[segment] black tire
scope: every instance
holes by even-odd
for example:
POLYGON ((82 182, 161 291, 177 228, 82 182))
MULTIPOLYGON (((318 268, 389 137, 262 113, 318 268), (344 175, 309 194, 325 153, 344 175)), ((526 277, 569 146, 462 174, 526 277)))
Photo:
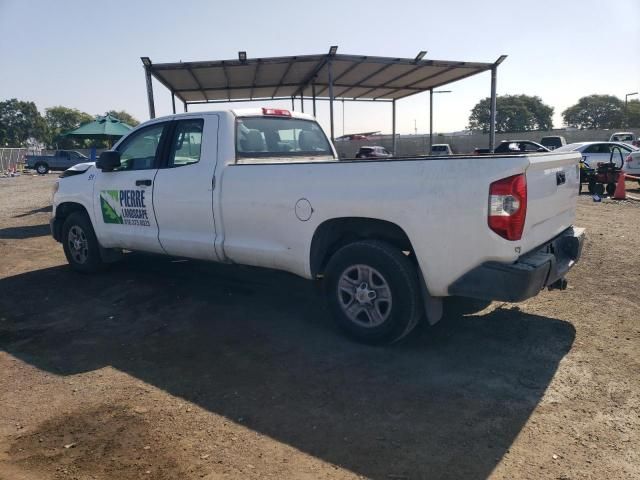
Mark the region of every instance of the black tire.
POLYGON ((35 165, 35 167, 34 167, 37 173, 43 175, 48 173, 49 172, 49 168, 48 164, 44 163, 45 162, 40 162, 35 165))
POLYGON ((444 313, 447 315, 460 316, 473 314, 481 311, 488 307, 493 302, 489 300, 481 300, 468 297, 454 296, 444 298, 444 313))
POLYGON ((590 194, 594 194, 595 192, 595 187, 596 183, 594 180, 590 179, 588 182, 588 191, 590 194))
POLYGON ((419 322, 423 314, 417 270, 411 260, 398 249, 386 243, 373 240, 363 240, 346 245, 337 251, 331 258, 325 270, 325 292, 329 306, 338 324, 355 340, 371 344, 380 344, 398 341, 412 331, 419 322), (356 300, 357 291, 363 284, 369 293, 372 289, 376 295, 374 303, 363 304, 356 300), (366 282, 361 277, 360 270, 357 266, 369 268, 369 277, 366 282), (342 283, 354 289, 351 293, 338 287, 341 279, 346 282, 345 276, 349 277, 347 283, 342 283), (360 309, 352 320, 346 312, 350 304, 357 308, 350 313, 360 309), (347 273, 357 269, 357 278, 352 277, 347 273), (372 315, 378 315, 379 323, 375 325, 372 315), (390 291, 389 300, 385 300, 390 291))
POLYGON ((92 273, 102 270, 105 266, 100 253, 100 247, 90 220, 87 214, 83 212, 74 212, 68 216, 63 225, 61 238, 64 252, 70 266, 75 270, 82 273, 92 273))
POLYGON ((606 185, 606 191, 609 196, 613 196, 615 192, 616 188, 616 187, 615 183, 610 183, 606 185))
POLYGON ((593 189, 593 193, 599 195, 599 196, 603 196, 605 189, 603 184, 599 183, 595 183, 593 189))

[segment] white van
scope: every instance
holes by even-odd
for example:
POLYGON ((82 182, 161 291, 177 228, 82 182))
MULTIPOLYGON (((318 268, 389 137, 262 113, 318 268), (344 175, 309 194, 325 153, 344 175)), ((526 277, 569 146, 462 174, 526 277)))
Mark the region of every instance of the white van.
POLYGON ((431 148, 431 155, 436 156, 440 156, 453 155, 452 149, 451 148, 449 144, 433 144, 431 148))

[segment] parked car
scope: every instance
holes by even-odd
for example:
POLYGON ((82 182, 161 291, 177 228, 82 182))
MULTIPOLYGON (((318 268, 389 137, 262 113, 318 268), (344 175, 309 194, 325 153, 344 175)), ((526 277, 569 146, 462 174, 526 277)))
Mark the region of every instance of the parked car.
POLYGON ((538 294, 544 287, 565 289, 565 276, 580 257, 585 232, 572 226, 576 214, 578 178, 575 174, 579 153, 488 156, 481 162, 471 155, 449 158, 377 158, 367 162, 338 160, 335 149, 312 115, 278 109, 251 109, 181 114, 147 121, 122 138, 111 151, 103 152, 96 163, 79 164, 64 172, 55 187, 51 225, 53 237, 61 243, 71 268, 86 273, 98 271, 128 250, 282 270, 310 279, 322 279, 329 309, 346 332, 359 340, 374 343, 395 341, 407 335, 424 316, 431 324, 441 319, 444 297, 454 297, 460 306, 466 299, 521 301, 538 294))
POLYGON ((438 156, 440 156, 453 155, 453 152, 449 144, 433 144, 431 148, 431 155, 438 156))
MULTIPOLYGON (((503 155, 507 154, 517 154, 537 152, 549 152, 550 150, 541 144, 528 140, 504 140, 495 148, 494 153, 503 155)), ((485 155, 490 154, 490 149, 486 148, 477 148, 473 151, 475 155, 485 155)))
POLYGON ((566 139, 562 136, 546 136, 542 138, 540 144, 551 150, 558 148, 567 144, 566 139))
POLYGON ((385 158, 390 157, 393 155, 383 147, 379 146, 362 146, 358 151, 355 156, 355 158, 385 158))
POLYGON ((86 162, 90 159, 79 152, 70 150, 57 150, 51 155, 27 155, 25 159, 26 161, 26 168, 34 169, 40 174, 45 174, 52 170, 65 170, 77 164, 86 162))
POLYGON ((637 179, 640 178, 640 150, 635 150, 627 155, 623 169, 623 172, 634 176, 638 182, 640 185, 640 180, 637 179))
POLYGON ((633 132, 617 132, 612 134, 609 140, 611 142, 621 142, 631 144, 639 139, 636 136, 633 132))
POLYGON ((579 152, 582 156, 582 161, 592 168, 596 168, 598 163, 605 163, 610 161, 612 151, 617 154, 619 148, 624 158, 630 153, 638 149, 628 144, 620 142, 577 142, 566 145, 555 150, 555 152, 567 152, 572 151, 579 152))

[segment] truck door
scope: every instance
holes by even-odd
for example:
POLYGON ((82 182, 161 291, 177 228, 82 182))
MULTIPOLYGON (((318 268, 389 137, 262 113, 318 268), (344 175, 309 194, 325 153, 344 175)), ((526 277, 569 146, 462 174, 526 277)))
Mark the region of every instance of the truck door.
POLYGON ((70 167, 66 166, 69 164, 69 151, 56 151, 49 164, 50 168, 57 169, 65 169, 70 167))
POLYGON ((171 122, 162 122, 145 127, 129 135, 116 149, 121 155, 121 167, 109 172, 97 170, 94 188, 94 214, 97 236, 103 246, 162 253, 162 249, 158 240, 158 228, 154 212, 153 200, 154 182, 164 150, 164 144, 171 122))
POLYGON ((159 241, 167 254, 218 261, 214 243, 216 235, 213 205, 216 179, 214 177, 217 158, 219 119, 217 115, 206 115, 206 119, 198 116, 190 117, 173 122, 173 127, 167 146, 167 158, 155 177, 154 198, 155 212, 159 229, 159 241))

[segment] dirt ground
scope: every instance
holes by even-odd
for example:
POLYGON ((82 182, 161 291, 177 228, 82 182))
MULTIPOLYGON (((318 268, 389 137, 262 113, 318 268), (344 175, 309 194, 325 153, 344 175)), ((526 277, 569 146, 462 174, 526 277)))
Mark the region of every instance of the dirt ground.
POLYGON ((568 291, 544 293, 522 304, 494 304, 478 315, 445 319, 434 327, 421 329, 404 343, 378 349, 348 342, 330 320, 317 287, 310 282, 278 272, 132 254, 105 273, 93 276, 77 275, 67 267, 61 248, 48 233, 50 192, 55 175, 0 180, 0 479, 224 479, 249 478, 310 479, 322 478, 427 479, 639 479, 640 470, 640 202, 594 203, 588 195, 580 197, 577 224, 589 229, 583 259, 570 274, 568 291))

